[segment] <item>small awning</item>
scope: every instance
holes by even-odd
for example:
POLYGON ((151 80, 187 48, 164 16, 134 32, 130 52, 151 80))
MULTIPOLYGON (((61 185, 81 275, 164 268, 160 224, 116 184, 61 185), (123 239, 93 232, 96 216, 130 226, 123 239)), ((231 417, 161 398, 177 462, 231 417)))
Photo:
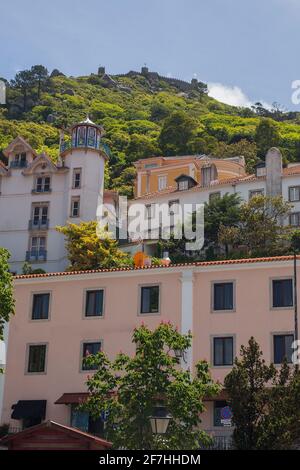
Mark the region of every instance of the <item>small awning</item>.
POLYGON ((20 400, 16 404, 12 406, 13 411, 11 415, 11 418, 16 420, 32 418, 38 418, 45 419, 46 409, 46 400, 20 400))
POLYGON ((78 393, 64 393, 59 399, 55 401, 55 404, 63 404, 67 405, 74 404, 79 404, 83 402, 89 397, 89 393, 85 392, 80 392, 78 393))

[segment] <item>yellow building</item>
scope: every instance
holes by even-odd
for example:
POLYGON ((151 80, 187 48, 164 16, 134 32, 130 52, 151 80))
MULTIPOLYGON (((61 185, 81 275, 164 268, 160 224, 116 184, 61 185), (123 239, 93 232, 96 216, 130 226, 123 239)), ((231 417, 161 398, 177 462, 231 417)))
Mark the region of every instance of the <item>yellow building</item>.
MULTIPOLYGON (((178 178, 183 175, 188 176, 191 183, 203 186, 209 185, 213 181, 221 181, 246 175, 244 157, 237 157, 222 159, 205 156, 194 155, 196 156, 153 157, 139 160, 135 163, 137 174, 135 185, 135 197, 141 197, 147 194, 158 193, 168 188, 176 187, 179 183, 178 178)), ((181 184, 189 184, 185 179, 181 184)))

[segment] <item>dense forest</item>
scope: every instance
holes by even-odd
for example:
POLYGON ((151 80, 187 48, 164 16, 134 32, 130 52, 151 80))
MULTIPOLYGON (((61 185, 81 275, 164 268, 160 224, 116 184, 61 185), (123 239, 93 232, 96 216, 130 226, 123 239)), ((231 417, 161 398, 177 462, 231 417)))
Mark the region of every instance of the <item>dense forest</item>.
POLYGON ((39 152, 45 151, 55 160, 58 155, 58 129, 82 120, 88 114, 95 123, 102 124, 106 132, 104 139, 110 150, 110 160, 106 175, 106 187, 119 189, 124 194, 132 195, 132 184, 135 174, 133 162, 141 158, 158 155, 206 154, 221 157, 245 155, 248 172, 253 170, 253 166, 258 160, 263 158, 267 149, 275 145, 281 149, 285 162, 300 161, 300 113, 284 112, 279 104, 274 103, 273 109, 267 110, 258 102, 251 108, 239 108, 223 104, 208 96, 206 84, 193 80, 190 84, 160 76, 145 69, 142 73, 132 72, 122 75, 108 76, 101 67, 97 74, 78 77, 68 77, 58 70, 53 70, 51 74, 42 65, 37 65, 28 70, 19 71, 11 82, 6 80, 7 90, 7 104, 0 106, 0 159, 6 160, 1 152, 15 136, 22 135, 39 152))

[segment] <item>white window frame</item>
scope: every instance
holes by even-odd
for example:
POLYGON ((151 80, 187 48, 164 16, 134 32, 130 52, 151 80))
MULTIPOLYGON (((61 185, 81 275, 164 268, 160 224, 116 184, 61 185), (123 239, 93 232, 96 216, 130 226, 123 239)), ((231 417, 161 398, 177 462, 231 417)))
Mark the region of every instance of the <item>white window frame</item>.
POLYGON ((75 168, 73 169, 72 184, 72 189, 80 189, 81 187, 82 169, 80 168, 75 168), (76 186, 76 176, 79 175, 79 184, 80 185, 76 186))
POLYGON ((158 178, 158 190, 161 191, 165 189, 166 189, 167 185, 167 175, 159 175, 158 178))
POLYGON ((299 202, 300 200, 300 186, 298 185, 294 186, 290 186, 288 189, 288 196, 289 202, 299 202), (293 197, 291 197, 291 193, 293 193, 293 197), (298 192, 298 196, 296 197, 297 192, 298 192))
POLYGON ((80 216, 80 198, 79 196, 75 196, 71 198, 71 204, 70 217, 75 218, 81 217, 80 216), (76 215, 74 215, 74 204, 75 202, 78 203, 78 214, 76 215))

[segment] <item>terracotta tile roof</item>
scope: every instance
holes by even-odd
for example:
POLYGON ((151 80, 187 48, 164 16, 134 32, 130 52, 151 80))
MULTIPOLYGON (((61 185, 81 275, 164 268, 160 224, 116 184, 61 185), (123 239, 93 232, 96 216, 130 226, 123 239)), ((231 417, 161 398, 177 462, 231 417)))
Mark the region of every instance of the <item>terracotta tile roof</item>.
POLYGON ((17 433, 13 434, 9 434, 0 439, 0 442, 4 444, 17 439, 39 433, 39 431, 49 428, 56 429, 65 433, 70 433, 79 439, 81 437, 86 440, 93 442, 102 446, 106 448, 111 448, 112 443, 101 438, 85 432, 78 429, 57 423, 49 420, 40 424, 27 428, 17 433))
MULTIPOLYGON (((163 190, 145 194, 141 196, 135 198, 134 200, 143 199, 150 199, 157 196, 168 194, 174 192, 178 193, 198 191, 212 189, 217 186, 217 187, 227 185, 234 185, 240 183, 245 183, 255 181, 260 181, 265 180, 265 176, 261 176, 257 177, 255 174, 243 176, 224 179, 213 182, 208 186, 203 186, 199 184, 187 190, 183 191, 178 191, 176 186, 169 186, 163 190)), ((300 164, 292 167, 287 167, 283 169, 282 173, 283 177, 287 177, 296 175, 300 175, 300 164)))
POLYGON ((287 167, 283 169, 283 176, 289 176, 296 175, 300 174, 300 164, 291 167, 287 167))
MULTIPOLYGON (((19 280, 26 279, 42 278, 57 277, 63 277, 77 275, 117 272, 141 271, 146 270, 167 269, 179 267, 198 267, 231 265, 252 264, 266 262, 289 261, 293 260, 293 255, 285 255, 285 256, 250 258, 236 259, 228 260, 208 261, 185 263, 181 263, 171 264, 168 266, 163 265, 155 266, 133 267, 112 268, 98 269, 82 271, 68 271, 39 274, 17 275, 13 278, 19 280)), ((300 255, 297 255, 297 259, 300 259, 300 255)))

